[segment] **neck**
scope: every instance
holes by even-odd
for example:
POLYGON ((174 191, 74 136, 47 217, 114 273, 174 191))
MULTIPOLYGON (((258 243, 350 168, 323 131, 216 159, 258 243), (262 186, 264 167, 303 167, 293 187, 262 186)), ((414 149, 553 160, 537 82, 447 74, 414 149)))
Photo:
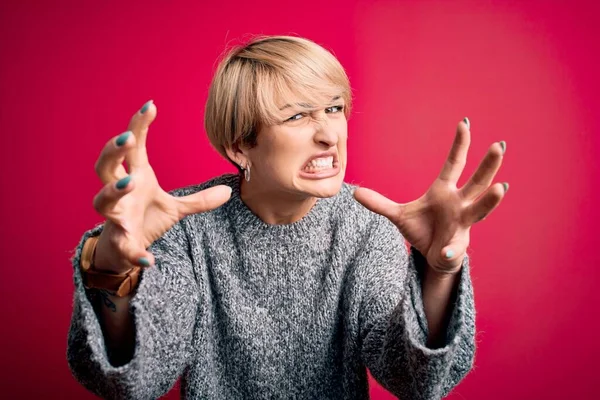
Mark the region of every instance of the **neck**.
POLYGON ((279 191, 267 188, 261 186, 258 180, 247 181, 241 176, 240 193, 240 197, 247 207, 266 224, 275 225, 290 224, 299 221, 312 209, 318 198, 307 196, 301 196, 292 193, 279 191))

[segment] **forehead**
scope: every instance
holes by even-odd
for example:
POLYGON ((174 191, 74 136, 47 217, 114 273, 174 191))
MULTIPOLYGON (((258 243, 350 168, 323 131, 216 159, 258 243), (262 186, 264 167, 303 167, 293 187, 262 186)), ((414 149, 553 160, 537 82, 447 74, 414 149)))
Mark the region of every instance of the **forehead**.
POLYGON ((340 95, 333 96, 319 96, 311 102, 301 98, 295 97, 289 100, 279 108, 280 112, 290 108, 296 108, 313 109, 317 108, 321 106, 326 106, 330 105, 334 103, 338 103, 343 102, 343 97, 340 95))

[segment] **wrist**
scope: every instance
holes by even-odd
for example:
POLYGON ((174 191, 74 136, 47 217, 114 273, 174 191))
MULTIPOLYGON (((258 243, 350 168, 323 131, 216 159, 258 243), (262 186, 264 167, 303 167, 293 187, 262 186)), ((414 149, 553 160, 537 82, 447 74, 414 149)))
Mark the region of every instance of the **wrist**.
POLYGON ((124 297, 132 294, 135 290, 139 281, 141 270, 139 266, 133 266, 125 271, 116 272, 111 269, 107 270, 96 269, 94 263, 96 252, 96 247, 99 241, 99 237, 89 237, 84 244, 81 254, 80 263, 80 267, 83 283, 86 289, 97 289, 107 291, 112 295, 118 297, 124 297))
POLYGON ((423 256, 424 260, 425 268, 426 272, 430 274, 432 279, 445 280, 452 280, 456 276, 460 274, 464 260, 464 255, 460 259, 452 260, 452 265, 439 265, 432 264, 423 256))
POLYGON ((451 270, 445 270, 434 267, 426 263, 424 271, 425 279, 434 282, 452 282, 456 281, 459 276, 462 269, 462 265, 455 269, 451 270))
POLYGON ((96 271, 111 274, 122 274, 132 269, 135 266, 123 259, 114 259, 114 256, 117 252, 111 249, 109 238, 103 233, 99 236, 98 236, 94 251, 91 257, 91 268, 96 271))

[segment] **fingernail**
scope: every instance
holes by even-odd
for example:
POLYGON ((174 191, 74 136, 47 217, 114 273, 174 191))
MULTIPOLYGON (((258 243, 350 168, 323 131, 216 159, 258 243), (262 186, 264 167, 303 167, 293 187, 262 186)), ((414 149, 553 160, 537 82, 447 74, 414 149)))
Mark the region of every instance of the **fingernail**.
POLYGON ((123 178, 118 181, 117 182, 115 186, 118 190, 121 190, 125 188, 129 183, 131 179, 131 175, 129 175, 123 178))
POLYGON ((467 126, 468 129, 470 129, 470 122, 468 118, 469 117, 465 117, 463 120, 463 121, 467 126))
POLYGON ((448 258, 448 259, 453 257, 454 255, 454 254, 453 250, 447 250, 446 254, 446 258, 448 258))
POLYGON ((502 148, 503 154, 506 152, 506 142, 504 141, 500 141, 499 144, 500 144, 502 148))
POLYGON ((116 140, 116 145, 119 147, 124 145, 129 137, 132 133, 131 131, 129 131, 122 133, 116 140))
POLYGON ((151 265, 146 257, 141 257, 138 259, 138 263, 142 266, 144 267, 148 267, 151 265))
POLYGON ((143 114, 145 113, 153 102, 153 100, 150 100, 144 104, 140 110, 140 113, 143 114))
POLYGON ((504 188, 504 192, 506 193, 507 192, 509 188, 509 184, 506 182, 505 182, 502 184, 504 188))

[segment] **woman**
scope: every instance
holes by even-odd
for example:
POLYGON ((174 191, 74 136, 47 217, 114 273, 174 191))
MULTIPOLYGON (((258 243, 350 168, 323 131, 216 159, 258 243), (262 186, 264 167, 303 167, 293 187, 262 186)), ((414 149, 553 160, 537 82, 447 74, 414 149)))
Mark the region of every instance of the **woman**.
POLYGON ((206 183, 165 193, 160 187, 146 156, 146 135, 158 110, 150 100, 133 116, 128 131, 108 141, 95 166, 104 187, 93 200, 95 208, 107 221, 85 234, 74 257, 75 303, 69 337, 68 360, 75 377, 92 392, 108 398, 156 398, 167 392, 180 376, 184 398, 231 399, 368 399, 367 368, 386 389, 404 399, 435 399, 444 396, 471 370, 474 354, 474 303, 466 253, 470 226, 497 207, 505 192, 503 184, 490 185, 501 163, 505 142, 494 143, 477 171, 463 188, 455 188, 466 159, 470 136, 468 119, 459 123, 456 138, 442 172, 424 196, 408 204, 397 204, 374 192, 345 184, 347 121, 352 101, 347 76, 338 61, 327 51, 309 40, 293 37, 265 37, 231 51, 220 64, 212 83, 205 112, 205 127, 213 147, 240 169, 240 175, 224 175, 206 183), (409 255, 404 237, 413 247, 409 255))

